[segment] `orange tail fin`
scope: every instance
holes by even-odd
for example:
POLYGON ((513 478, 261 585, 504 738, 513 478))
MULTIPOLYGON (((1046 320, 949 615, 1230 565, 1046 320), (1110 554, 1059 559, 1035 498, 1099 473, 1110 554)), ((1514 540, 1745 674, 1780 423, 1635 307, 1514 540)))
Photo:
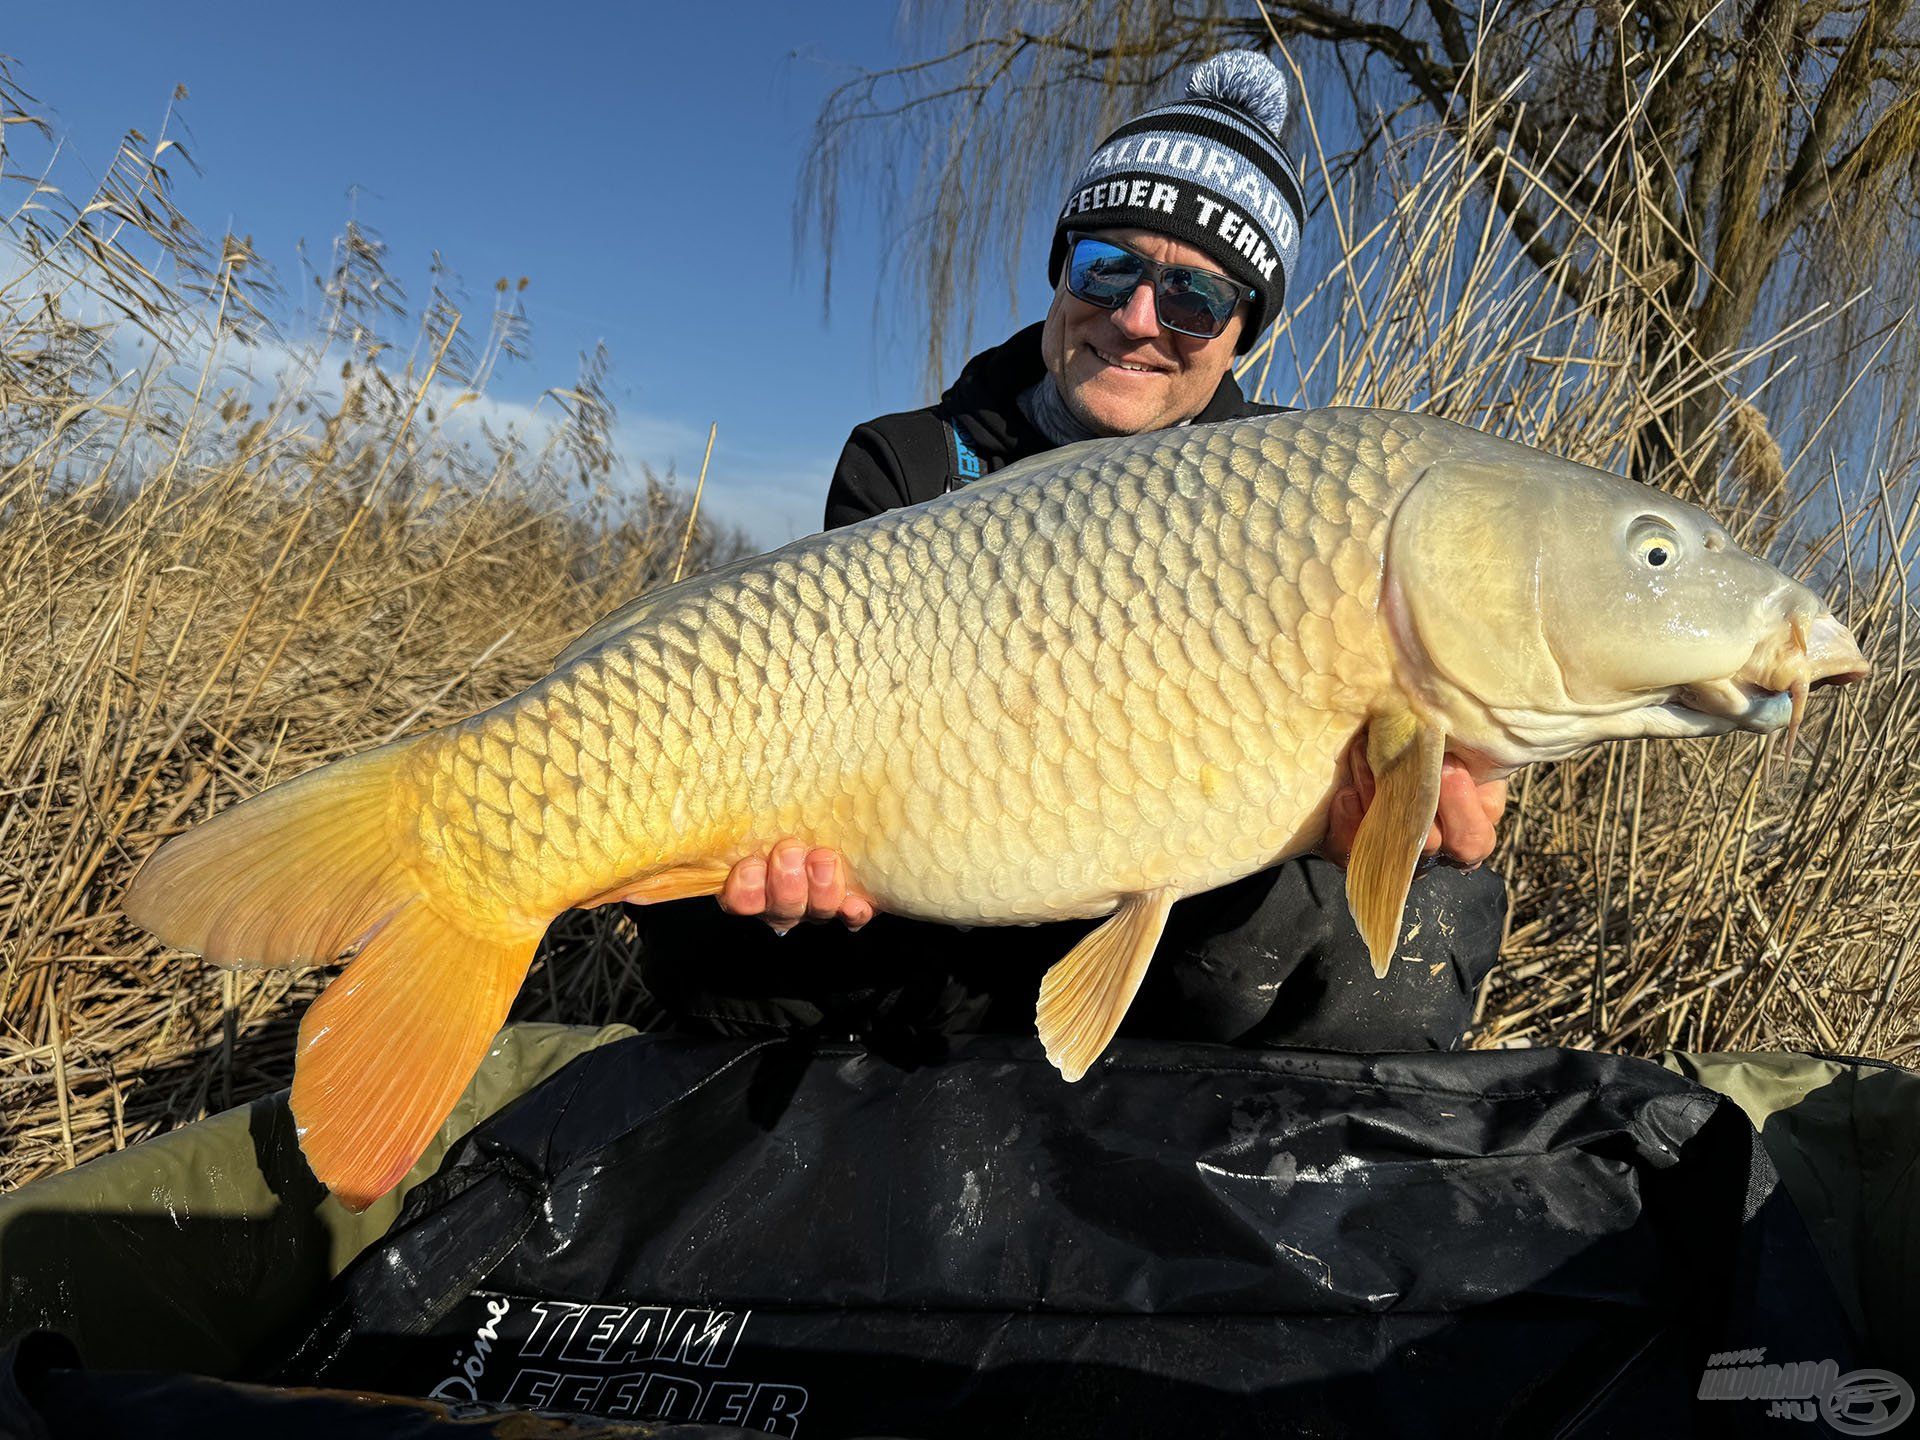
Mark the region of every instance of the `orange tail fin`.
POLYGON ((398 845, 391 813, 398 770, 407 750, 419 741, 403 741, 324 766, 264 791, 164 844, 142 867, 121 903, 127 916, 169 945, 225 965, 296 966, 333 963, 422 891, 398 845))
POLYGON ((354 953, 350 967, 310 1008, 302 1023, 292 1104, 303 1147, 316 1176, 349 1205, 360 1209, 398 1182, 434 1134, 482 1059, 531 961, 541 928, 511 937, 470 934, 433 905, 412 862, 410 839, 393 815, 400 765, 414 739, 334 763, 265 791, 166 844, 144 865, 122 903, 127 915, 168 944, 223 964, 280 965, 325 964, 354 953))

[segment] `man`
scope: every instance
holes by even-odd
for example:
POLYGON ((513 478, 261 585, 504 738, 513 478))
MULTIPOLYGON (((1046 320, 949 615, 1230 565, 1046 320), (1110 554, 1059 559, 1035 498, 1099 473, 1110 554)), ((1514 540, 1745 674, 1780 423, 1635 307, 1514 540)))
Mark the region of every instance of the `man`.
MULTIPOLYGON (((1285 78, 1257 52, 1235 52, 1199 67, 1184 98, 1123 123, 1094 153, 1060 211, 1049 267, 1056 292, 1045 320, 973 359, 935 407, 878 418, 852 432, 828 493, 828 528, 927 500, 1065 443, 1279 411, 1244 399, 1230 368, 1279 314, 1298 253, 1302 191, 1278 139, 1286 108, 1285 78)), ((1325 858, 1303 857, 1176 905, 1128 1029, 1171 1037, 1365 1050, 1453 1048, 1469 1023, 1476 989, 1495 957, 1506 905, 1500 881, 1490 874, 1438 867, 1415 878, 1407 929, 1421 935, 1420 960, 1376 981, 1346 909, 1340 871, 1372 789, 1358 745, 1333 805, 1325 858)), ((641 916, 651 941, 647 983, 678 1017, 733 1030, 821 1025, 841 1030, 1029 1028, 1039 971, 1069 950, 1087 921, 971 935, 886 917, 856 943, 843 932, 803 948, 771 942, 801 921, 839 918, 859 932, 875 914, 836 852, 788 841, 734 866, 719 899, 729 915, 764 919, 773 932, 718 921, 704 901, 641 916)), ((1449 760, 1428 852, 1474 868, 1491 852, 1505 785, 1477 786, 1449 760)))

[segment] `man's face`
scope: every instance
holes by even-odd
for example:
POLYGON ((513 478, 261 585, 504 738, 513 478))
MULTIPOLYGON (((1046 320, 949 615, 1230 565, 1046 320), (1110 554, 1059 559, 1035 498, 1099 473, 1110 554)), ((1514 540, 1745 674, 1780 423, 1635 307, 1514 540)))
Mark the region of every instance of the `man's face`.
MULTIPOLYGON (((1201 412, 1230 366, 1248 312, 1244 300, 1219 336, 1206 340, 1163 329, 1156 316, 1152 285, 1142 283, 1119 310, 1106 310, 1077 299, 1067 290, 1065 266, 1043 329, 1042 349, 1045 362, 1070 410, 1091 429, 1110 435, 1135 434, 1176 424, 1201 412)), ((1146 230, 1129 228, 1100 231, 1097 235, 1162 263, 1188 265, 1221 273, 1206 253, 1185 242, 1146 230)))

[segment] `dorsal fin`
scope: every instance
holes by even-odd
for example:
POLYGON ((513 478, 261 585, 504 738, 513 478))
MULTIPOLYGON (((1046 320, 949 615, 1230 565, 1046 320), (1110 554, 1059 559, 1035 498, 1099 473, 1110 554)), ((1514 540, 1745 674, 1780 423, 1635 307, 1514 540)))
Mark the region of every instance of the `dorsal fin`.
POLYGON ((693 587, 704 587, 732 577, 746 569, 765 562, 765 554, 755 554, 703 572, 681 581, 652 590, 627 602, 598 621, 567 647, 552 661, 552 668, 558 670, 643 620, 656 609, 690 593, 693 587))

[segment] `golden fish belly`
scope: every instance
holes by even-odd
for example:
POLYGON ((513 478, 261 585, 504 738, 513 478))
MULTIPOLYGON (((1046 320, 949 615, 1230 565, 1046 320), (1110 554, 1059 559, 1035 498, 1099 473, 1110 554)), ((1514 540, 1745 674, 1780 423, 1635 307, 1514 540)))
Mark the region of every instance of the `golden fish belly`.
POLYGON ((1419 422, 1338 412, 1148 436, 1036 458, 966 492, 806 540, 668 593, 624 628, 534 688, 423 746, 394 808, 438 888, 474 914, 543 915, 673 866, 738 859, 788 834, 841 849, 858 881, 887 910, 962 923, 1002 923, 1105 912, 1121 894, 1164 887, 1191 894, 1315 843, 1343 751, 1394 677, 1379 611, 1381 563, 1392 508, 1428 457, 1419 422))

